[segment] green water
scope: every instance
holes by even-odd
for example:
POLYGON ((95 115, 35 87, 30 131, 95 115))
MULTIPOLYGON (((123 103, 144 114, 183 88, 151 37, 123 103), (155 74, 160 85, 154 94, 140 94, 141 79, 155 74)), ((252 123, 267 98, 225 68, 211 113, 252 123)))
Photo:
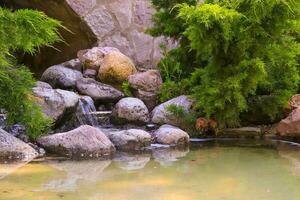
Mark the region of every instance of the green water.
POLYGON ((189 150, 181 150, 159 149, 141 155, 119 154, 112 160, 106 161, 72 161, 49 159, 42 161, 36 161, 23 166, 9 165, 0 165, 0 200, 57 200, 61 199, 72 200, 202 200, 300 200, 300 148, 288 144, 251 141, 212 141, 192 145, 189 150))

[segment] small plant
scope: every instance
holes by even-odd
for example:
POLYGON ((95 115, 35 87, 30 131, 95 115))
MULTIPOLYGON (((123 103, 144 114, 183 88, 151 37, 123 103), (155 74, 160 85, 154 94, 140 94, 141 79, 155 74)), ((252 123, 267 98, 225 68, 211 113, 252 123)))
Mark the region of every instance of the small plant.
POLYGON ((131 90, 130 85, 128 81, 126 81, 122 83, 122 90, 125 95, 125 96, 130 97, 134 96, 131 90))
POLYGON ((179 121, 183 128, 187 130, 192 134, 194 131, 195 121, 196 123, 197 118, 195 114, 191 111, 186 111, 183 106, 180 106, 173 104, 166 106, 166 110, 173 114, 179 121))

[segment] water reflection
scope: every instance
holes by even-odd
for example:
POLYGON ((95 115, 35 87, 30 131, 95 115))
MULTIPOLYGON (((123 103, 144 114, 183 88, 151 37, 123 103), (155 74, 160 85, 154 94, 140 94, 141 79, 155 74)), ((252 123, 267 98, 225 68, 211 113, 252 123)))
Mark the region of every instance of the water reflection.
POLYGON ((63 178, 56 178, 44 184, 40 190, 49 190, 61 192, 64 191, 75 191, 79 184, 84 184, 88 183, 89 184, 94 183, 101 180, 101 175, 104 169, 110 165, 111 161, 63 161, 59 162, 53 161, 45 163, 52 167, 59 173, 63 174, 63 178))
POLYGON ((136 170, 143 169, 150 160, 150 154, 133 154, 122 152, 120 152, 115 155, 113 160, 120 169, 131 171, 132 170, 136 170))
POLYGON ((188 148, 184 149, 168 148, 156 148, 158 149, 153 149, 152 154, 153 157, 155 161, 159 162, 162 166, 170 166, 179 159, 185 157, 189 153, 189 149, 188 148))
POLYGON ((300 149, 287 144, 266 143, 262 142, 247 142, 243 141, 235 144, 226 142, 211 142, 199 145, 192 145, 190 149, 154 148, 152 152, 142 154, 118 153, 112 161, 51 161, 31 163, 18 169, 0 181, 0 200, 13 200, 17 199, 36 200, 56 200, 60 199, 69 200, 142 200, 197 200, 201 199, 210 200, 251 200, 255 199, 270 200, 299 200, 300 192, 300 149))

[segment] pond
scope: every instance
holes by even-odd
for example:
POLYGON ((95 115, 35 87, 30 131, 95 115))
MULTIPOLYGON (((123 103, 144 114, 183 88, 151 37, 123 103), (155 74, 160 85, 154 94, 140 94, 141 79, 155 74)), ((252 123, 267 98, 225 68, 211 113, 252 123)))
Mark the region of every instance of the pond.
POLYGON ((275 141, 219 140, 202 142, 192 143, 189 149, 178 149, 156 148, 146 153, 136 155, 125 153, 118 153, 112 160, 100 161, 72 161, 54 158, 38 160, 22 166, 8 165, 0 165, 0 200, 58 200, 62 199, 69 200, 196 200, 300 200, 300 148, 296 145, 275 141))

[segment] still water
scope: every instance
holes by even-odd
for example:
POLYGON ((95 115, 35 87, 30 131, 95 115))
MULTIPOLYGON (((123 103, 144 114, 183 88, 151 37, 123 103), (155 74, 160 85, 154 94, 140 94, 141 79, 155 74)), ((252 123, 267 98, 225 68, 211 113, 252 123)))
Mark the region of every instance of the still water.
POLYGON ((53 159, 38 160, 23 166, 13 165, 0 165, 0 200, 131 200, 253 200, 300 200, 300 148, 296 146, 279 142, 245 141, 209 141, 194 144, 187 150, 180 150, 159 148, 147 153, 136 155, 124 153, 119 153, 112 160, 104 161, 73 161, 53 159))

